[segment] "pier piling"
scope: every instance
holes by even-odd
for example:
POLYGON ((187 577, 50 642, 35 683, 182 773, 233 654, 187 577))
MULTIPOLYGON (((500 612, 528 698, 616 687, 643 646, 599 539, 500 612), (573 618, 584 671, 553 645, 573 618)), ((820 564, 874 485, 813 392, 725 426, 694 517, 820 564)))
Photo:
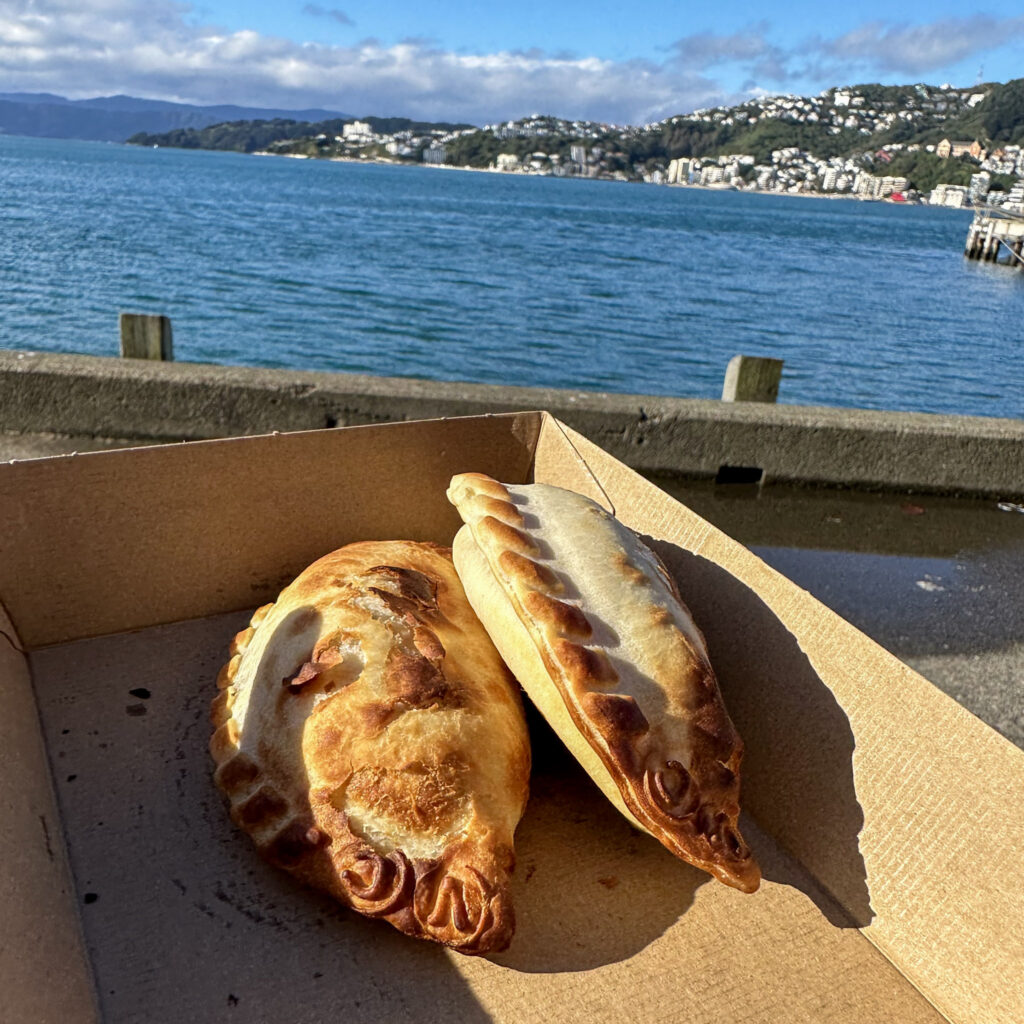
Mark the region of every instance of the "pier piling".
POLYGON ((774 403, 777 399, 782 369, 785 361, 771 358, 737 355, 730 360, 726 371, 722 395, 722 401, 749 401, 774 403))
POLYGON ((983 262, 999 263, 1003 262, 1019 267, 1024 267, 1024 255, 1021 250, 1024 245, 1024 213, 1013 212, 993 207, 979 207, 969 228, 964 253, 966 258, 983 262), (1004 247, 1008 257, 1004 260, 1000 259, 1004 247))
POLYGON ((120 338, 120 355, 125 358, 136 358, 167 361, 173 360, 172 328, 170 318, 163 315, 141 314, 121 312, 119 316, 120 338))

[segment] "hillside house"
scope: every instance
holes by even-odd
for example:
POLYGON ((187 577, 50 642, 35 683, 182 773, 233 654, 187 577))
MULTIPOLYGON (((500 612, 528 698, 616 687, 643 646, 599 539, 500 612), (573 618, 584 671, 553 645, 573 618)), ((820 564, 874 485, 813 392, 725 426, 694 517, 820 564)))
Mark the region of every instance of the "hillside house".
POLYGON ((935 154, 943 159, 968 155, 975 159, 980 160, 985 158, 986 152, 978 140, 972 142, 964 141, 952 141, 946 138, 936 145, 935 154))

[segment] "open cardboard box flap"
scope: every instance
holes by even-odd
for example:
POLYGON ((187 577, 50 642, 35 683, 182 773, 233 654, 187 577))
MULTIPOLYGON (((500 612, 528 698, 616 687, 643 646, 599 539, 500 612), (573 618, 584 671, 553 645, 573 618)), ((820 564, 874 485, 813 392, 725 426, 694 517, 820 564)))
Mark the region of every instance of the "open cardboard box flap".
POLYGON ((525 413, 270 436, 59 458, 0 466, 0 667, 3 831, 0 835, 0 998, 11 1021, 422 1020, 866 1021, 1024 1021, 1024 990, 1016 983, 1024 957, 1024 754, 738 544, 545 413, 525 413), (251 611, 322 553, 357 539, 396 537, 450 542, 459 519, 444 497, 450 476, 470 469, 510 481, 541 480, 589 493, 647 539, 667 562, 707 639, 727 705, 746 743, 743 828, 766 874, 760 892, 745 897, 680 862, 618 815, 539 721, 533 721, 535 765, 530 805, 517 835, 517 933, 510 951, 490 959, 465 958, 350 913, 265 864, 229 821, 210 777, 207 710, 227 644, 251 611))

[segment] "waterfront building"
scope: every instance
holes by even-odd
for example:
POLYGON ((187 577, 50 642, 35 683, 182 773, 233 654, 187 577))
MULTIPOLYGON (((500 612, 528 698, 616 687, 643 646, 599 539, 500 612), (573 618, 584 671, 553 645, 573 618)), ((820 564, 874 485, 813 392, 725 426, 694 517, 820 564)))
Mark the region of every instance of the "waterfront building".
POLYGON ((426 147, 423 151, 423 164, 442 165, 445 161, 445 146, 436 144, 426 147))
POLYGON ((855 178, 853 185, 853 192, 857 195, 865 199, 873 199, 878 198, 880 183, 877 177, 865 171, 860 171, 855 178))
POLYGON ((906 192, 909 186, 908 178, 899 176, 882 176, 878 181, 878 185, 875 196, 884 198, 890 196, 894 193, 898 193, 902 194, 906 192))
POLYGON ((368 123, 359 121, 354 121, 343 125, 342 133, 344 140, 354 142, 371 140, 373 136, 373 132, 371 127, 368 123))
POLYGON ((971 176, 968 188, 968 196, 971 203, 974 204, 984 200, 989 193, 991 181, 991 175, 985 170, 971 176))
POLYGON ((1018 209, 1024 212, 1024 182, 1019 182, 1008 191, 1002 205, 1004 209, 1009 208, 1014 209, 1018 209))
POLYGON ((669 162, 667 177, 667 184, 691 184, 699 173, 702 161, 689 158, 677 158, 669 162))
POLYGON ((952 185, 940 183, 929 194, 928 204, 933 205, 960 208, 966 205, 968 200, 968 189, 964 186, 952 185))

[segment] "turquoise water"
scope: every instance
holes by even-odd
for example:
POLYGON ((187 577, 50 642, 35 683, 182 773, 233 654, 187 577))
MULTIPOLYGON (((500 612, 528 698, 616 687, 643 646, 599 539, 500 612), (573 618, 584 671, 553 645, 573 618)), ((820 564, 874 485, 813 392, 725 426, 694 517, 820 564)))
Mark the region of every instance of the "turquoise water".
POLYGON ((967 262, 961 256, 971 214, 960 211, 391 166, 373 166, 0 136, 0 347, 116 355, 118 310, 167 313, 173 320, 176 359, 185 360, 699 397, 718 397, 726 363, 736 353, 785 359, 781 402, 1024 417, 1024 372, 1021 368, 1024 272, 967 262))

